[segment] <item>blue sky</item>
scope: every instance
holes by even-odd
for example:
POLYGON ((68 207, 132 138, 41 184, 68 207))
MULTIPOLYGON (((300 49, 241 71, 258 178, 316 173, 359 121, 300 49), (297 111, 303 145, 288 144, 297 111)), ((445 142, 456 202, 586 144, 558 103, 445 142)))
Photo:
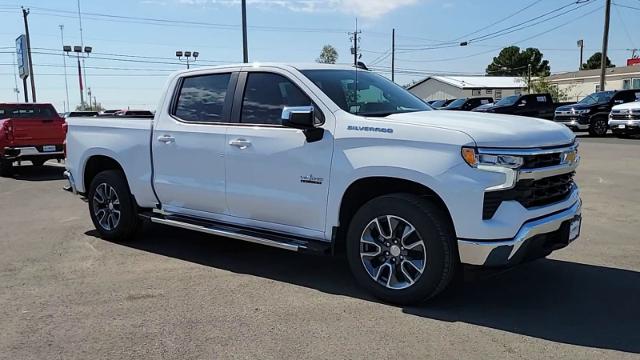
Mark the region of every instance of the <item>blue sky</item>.
MULTIPOLYGON (((552 73, 576 70, 578 63, 577 39, 585 40, 585 59, 601 47, 604 0, 589 0, 585 4, 573 5, 528 24, 541 23, 495 38, 481 38, 465 47, 451 46, 454 42, 476 38, 515 25, 571 3, 571 0, 442 0, 248 0, 249 46, 250 61, 310 62, 315 60, 324 44, 331 44, 339 51, 339 62, 351 62, 349 32, 354 29, 356 16, 362 33, 360 44, 365 64, 377 63, 375 68, 387 76, 391 59, 385 55, 391 44, 391 29, 396 28, 398 83, 404 84, 432 73, 482 74, 500 48, 513 44, 523 47, 539 47, 550 62, 552 73), (509 16, 513 16, 493 26, 487 26, 509 16)), ((87 81, 98 101, 109 108, 154 108, 167 74, 186 66, 176 62, 175 50, 199 51, 200 58, 196 65, 210 65, 242 61, 239 0, 81 0, 85 44, 93 47, 94 54, 86 60, 87 81), (144 20, 139 18, 178 20, 174 22, 144 20)), ((39 102, 51 102, 62 112, 65 100, 63 57, 56 51, 62 47, 59 25, 64 25, 65 44, 80 45, 76 0, 0 0, 0 14, 3 20, 0 29, 0 102, 15 101, 13 54, 16 37, 24 31, 19 6, 31 7, 30 26, 35 77, 39 102)), ((611 15, 610 57, 616 65, 624 65, 631 52, 625 49, 640 47, 640 0, 615 0, 611 15)), ((70 103, 74 106, 80 103, 75 59, 67 59, 70 103)))

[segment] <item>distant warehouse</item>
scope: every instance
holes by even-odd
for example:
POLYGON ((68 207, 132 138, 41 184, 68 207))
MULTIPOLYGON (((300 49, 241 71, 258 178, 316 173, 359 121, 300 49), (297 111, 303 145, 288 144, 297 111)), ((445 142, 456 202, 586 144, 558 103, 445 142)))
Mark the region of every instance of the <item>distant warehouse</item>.
MULTIPOLYGON (((585 70, 556 74, 549 76, 548 81, 557 86, 563 91, 567 93, 568 100, 579 100, 592 93, 600 90, 599 81, 600 83, 600 68, 593 70, 585 70)), ((634 66, 630 66, 610 68, 606 69, 605 81, 605 90, 612 90, 640 89, 640 64, 634 66)))
POLYGON ((481 96, 488 96, 492 97, 496 100, 509 96, 524 93, 526 86, 522 78, 518 77, 484 76, 430 76, 408 87, 409 91, 424 100, 439 100, 463 98, 481 96))

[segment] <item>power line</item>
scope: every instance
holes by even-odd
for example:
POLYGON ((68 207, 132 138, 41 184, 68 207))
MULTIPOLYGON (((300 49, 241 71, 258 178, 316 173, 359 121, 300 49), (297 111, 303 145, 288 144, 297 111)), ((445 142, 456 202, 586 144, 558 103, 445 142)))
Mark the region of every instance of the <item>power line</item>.
POLYGON ((492 27, 505 21, 515 16, 528 9, 541 2, 543 0, 536 0, 531 3, 511 14, 497 21, 490 24, 479 29, 461 36, 453 40, 454 41, 458 41, 467 37, 478 33, 482 31, 492 27))

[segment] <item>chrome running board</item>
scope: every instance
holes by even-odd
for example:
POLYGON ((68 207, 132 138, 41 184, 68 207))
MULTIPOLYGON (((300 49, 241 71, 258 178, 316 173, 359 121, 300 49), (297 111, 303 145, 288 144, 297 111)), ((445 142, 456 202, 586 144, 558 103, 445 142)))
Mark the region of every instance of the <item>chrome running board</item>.
POLYGON ((148 218, 151 222, 185 229, 204 233, 273 247, 296 252, 308 252, 326 254, 331 253, 331 243, 322 241, 292 236, 284 234, 254 229, 251 229, 223 223, 177 215, 170 215, 155 212, 140 215, 143 217, 148 218))

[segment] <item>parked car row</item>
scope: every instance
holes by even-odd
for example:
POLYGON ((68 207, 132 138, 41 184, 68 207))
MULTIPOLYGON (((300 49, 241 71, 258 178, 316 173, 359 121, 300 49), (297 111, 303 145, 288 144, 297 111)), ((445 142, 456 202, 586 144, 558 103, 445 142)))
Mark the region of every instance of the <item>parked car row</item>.
POLYGON ((633 90, 601 91, 587 96, 577 103, 561 102, 555 102, 550 94, 546 93, 534 94, 514 95, 503 98, 494 103, 491 97, 477 97, 446 100, 433 100, 426 102, 434 108, 440 110, 457 110, 515 115, 540 118, 562 123, 574 131, 588 131, 591 136, 604 136, 610 128, 614 134, 625 137, 634 135, 638 132, 640 112, 640 107, 635 104, 618 108, 613 108, 617 105, 640 101, 640 89, 633 90))
MULTIPOLYGON (((609 128, 608 121, 614 106, 640 100, 640 88, 633 90, 605 91, 594 93, 584 98, 577 103, 559 107, 555 110, 554 121, 562 123, 575 131, 588 131, 591 136, 604 136, 607 132, 609 128)), ((613 133, 618 133, 624 128, 619 128, 613 133)), ((617 112, 616 108, 616 116, 618 116, 617 112)))

